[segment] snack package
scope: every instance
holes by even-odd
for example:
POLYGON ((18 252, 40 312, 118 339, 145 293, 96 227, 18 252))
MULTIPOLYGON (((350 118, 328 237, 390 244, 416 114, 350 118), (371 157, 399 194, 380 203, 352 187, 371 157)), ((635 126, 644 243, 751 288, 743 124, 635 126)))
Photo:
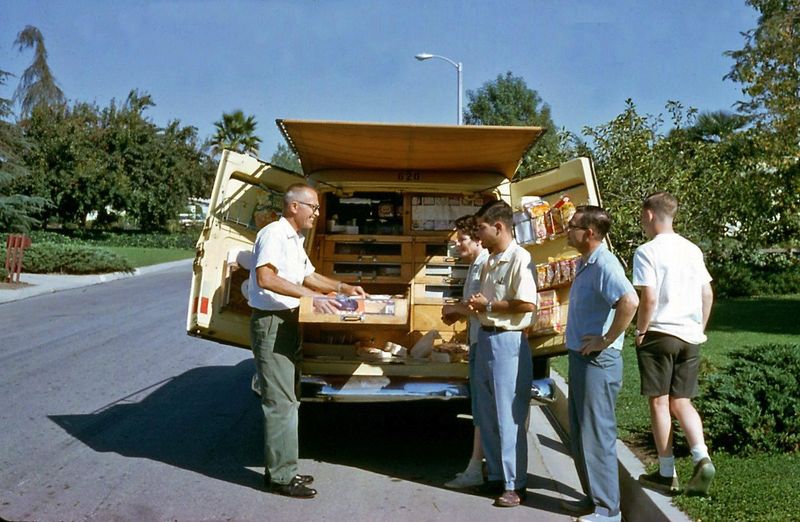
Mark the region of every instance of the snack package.
POLYGON ((539 306, 537 310, 536 320, 529 332, 530 336, 548 335, 555 333, 561 333, 562 329, 560 322, 560 306, 558 300, 558 293, 554 290, 538 291, 539 302, 539 306))
POLYGON ((540 289, 547 288, 547 264, 540 264, 536 265, 537 277, 537 288, 540 289))
POLYGON ((562 259, 558 261, 559 269, 559 284, 564 284, 572 281, 571 263, 570 263, 569 259, 562 259))
POLYGON ((553 224, 553 233, 556 235, 563 234, 566 230, 564 221, 563 220, 562 214, 559 208, 553 208, 550 213, 553 224))
POLYGON ((529 214, 524 211, 519 211, 513 213, 514 234, 518 244, 525 244, 532 243, 534 240, 533 231, 531 225, 531 220, 529 214))
POLYGON ((540 198, 536 197, 522 205, 530 216, 533 240, 540 245, 548 236, 545 216, 549 213, 550 208, 548 203, 540 198))
POLYGON ((565 195, 561 198, 562 204, 560 207, 561 214, 562 216, 562 220, 566 227, 575 213, 576 209, 574 204, 569 197, 565 195))

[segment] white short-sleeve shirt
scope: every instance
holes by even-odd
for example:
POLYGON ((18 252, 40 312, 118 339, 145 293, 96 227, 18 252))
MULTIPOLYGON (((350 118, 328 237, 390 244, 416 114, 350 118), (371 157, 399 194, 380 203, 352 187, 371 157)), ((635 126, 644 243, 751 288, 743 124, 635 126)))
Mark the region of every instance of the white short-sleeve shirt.
POLYGON ((633 262, 633 286, 638 287, 650 287, 654 289, 657 297, 656 308, 647 330, 672 335, 692 344, 699 344, 706 341, 702 321, 702 287, 713 279, 705 267, 702 250, 679 234, 667 233, 657 235, 650 241, 637 248, 633 262))
POLYGON ((269 264, 274 268, 278 276, 294 284, 302 285, 304 279, 316 270, 310 261, 304 248, 304 237, 297 232, 285 218, 281 218, 269 224, 259 231, 253 249, 253 268, 250 272, 248 301, 251 307, 263 310, 279 310, 297 308, 300 302, 297 298, 276 293, 258 286, 256 272, 258 267, 269 264))
MULTIPOLYGON (((538 297, 536 283, 534 278, 535 268, 532 264, 530 253, 512 240, 506 250, 496 255, 490 255, 483 265, 480 288, 480 293, 491 301, 498 301, 517 300, 538 305, 538 297)), ((514 314, 493 312, 485 313, 479 314, 481 324, 511 330, 521 330, 527 327, 532 323, 534 316, 533 312, 520 313, 514 314)))

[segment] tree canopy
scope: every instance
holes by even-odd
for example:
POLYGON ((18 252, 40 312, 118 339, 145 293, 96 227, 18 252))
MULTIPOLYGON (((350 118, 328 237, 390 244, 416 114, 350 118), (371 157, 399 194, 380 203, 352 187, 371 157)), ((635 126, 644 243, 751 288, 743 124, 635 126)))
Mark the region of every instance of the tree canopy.
MULTIPOLYGON (((6 230, 18 232, 25 232, 40 222, 33 216, 47 204, 47 199, 12 192, 13 181, 29 174, 29 170, 25 167, 22 156, 28 146, 18 126, 8 120, 12 115, 12 100, 5 98, 0 98, 0 230, 6 230)), ((5 84, 10 73, 0 70, 0 86, 5 84)))
POLYGON ((465 123, 469 125, 538 126, 544 127, 546 132, 536 145, 525 157, 519 171, 520 177, 525 177, 536 172, 557 166, 567 158, 562 149, 562 139, 551 118, 549 106, 544 103, 536 91, 528 87, 523 78, 515 76, 510 71, 503 75, 498 75, 494 80, 484 83, 478 90, 467 90, 468 103, 465 112, 465 123))
POLYGON ((54 204, 44 212, 43 218, 83 227, 88 213, 97 211, 99 223, 114 221, 114 214, 123 213, 143 230, 161 229, 183 209, 189 197, 208 197, 215 167, 210 158, 201 151, 195 128, 182 126, 176 119, 161 129, 145 116, 144 112, 155 104, 150 95, 133 90, 122 104, 112 101, 106 109, 80 101, 70 106, 36 106, 23 128, 32 145, 24 160, 34 175, 19 180, 14 184, 19 191, 50 199, 54 204))
POLYGON ((271 164, 299 173, 303 173, 303 171, 299 158, 289 146, 282 143, 278 143, 276 151, 273 154, 270 160, 271 164))
POLYGON ((58 86, 47 62, 47 52, 43 36, 37 27, 28 25, 18 34, 14 43, 20 52, 30 48, 34 48, 34 57, 32 62, 22 75, 13 98, 20 104, 22 118, 27 117, 36 106, 44 104, 62 104, 66 102, 63 92, 58 86))

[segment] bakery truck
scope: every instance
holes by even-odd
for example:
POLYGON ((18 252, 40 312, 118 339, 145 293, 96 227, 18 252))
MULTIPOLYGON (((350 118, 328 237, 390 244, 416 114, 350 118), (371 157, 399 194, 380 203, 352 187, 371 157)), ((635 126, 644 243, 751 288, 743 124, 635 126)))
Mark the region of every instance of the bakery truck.
POLYGON ((301 400, 310 401, 376 402, 410 400, 451 400, 468 398, 467 323, 443 324, 441 306, 460 300, 468 265, 456 255, 453 227, 456 218, 476 212, 487 200, 503 199, 513 207, 515 239, 533 255, 540 301, 535 324, 526 330, 534 366, 533 398, 545 402, 553 397, 548 378, 549 358, 566 354, 564 337, 569 291, 579 253, 566 244, 566 225, 577 204, 601 204, 591 159, 581 157, 520 180, 516 175, 522 159, 546 130, 539 127, 453 126, 289 120, 279 119, 276 123, 303 166, 302 175, 250 156, 227 150, 221 155, 207 216, 196 248, 186 324, 188 334, 245 349, 250 349, 247 290, 253 243, 260 228, 280 217, 285 188, 300 181, 316 188, 320 199, 320 216, 306 238, 307 253, 317 271, 332 278, 364 287, 370 298, 323 297, 340 300, 337 313, 325 313, 310 297, 301 299, 300 316, 303 344, 301 400))

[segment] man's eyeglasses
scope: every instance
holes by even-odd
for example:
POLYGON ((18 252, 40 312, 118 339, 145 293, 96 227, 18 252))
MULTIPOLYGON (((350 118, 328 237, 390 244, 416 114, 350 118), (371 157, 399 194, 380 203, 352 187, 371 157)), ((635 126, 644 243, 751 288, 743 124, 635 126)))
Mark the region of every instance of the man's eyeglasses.
POLYGON ((314 213, 318 211, 320 209, 320 205, 318 204, 312 204, 297 200, 294 201, 296 202, 306 206, 310 207, 314 213))

